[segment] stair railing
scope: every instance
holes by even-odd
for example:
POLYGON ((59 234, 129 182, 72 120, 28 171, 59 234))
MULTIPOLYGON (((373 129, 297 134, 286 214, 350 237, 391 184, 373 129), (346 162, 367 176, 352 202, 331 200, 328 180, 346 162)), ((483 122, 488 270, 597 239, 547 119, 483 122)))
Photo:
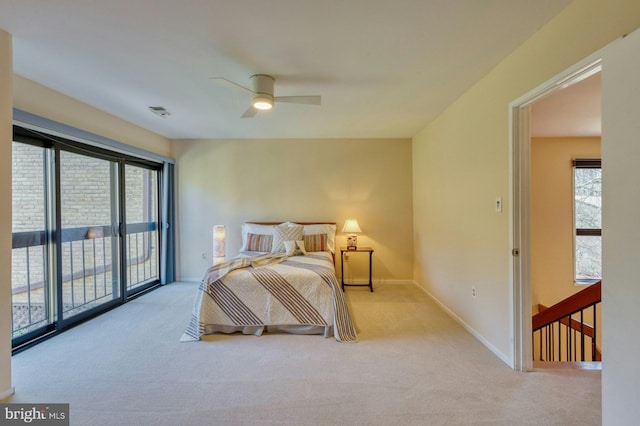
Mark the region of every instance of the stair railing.
POLYGON ((548 308, 542 307, 541 311, 532 317, 534 360, 543 361, 559 361, 570 362, 601 361, 601 354, 596 345, 598 333, 597 320, 598 313, 597 308, 601 301, 601 281, 598 282, 548 308))

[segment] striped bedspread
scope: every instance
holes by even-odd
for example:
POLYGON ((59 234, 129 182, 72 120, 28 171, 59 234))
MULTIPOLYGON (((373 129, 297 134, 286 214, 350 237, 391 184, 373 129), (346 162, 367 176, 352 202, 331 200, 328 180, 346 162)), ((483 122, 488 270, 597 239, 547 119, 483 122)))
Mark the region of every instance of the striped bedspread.
POLYGON ((336 277, 330 252, 313 252, 305 256, 263 255, 252 257, 240 257, 210 268, 199 287, 190 322, 180 341, 200 340, 202 335, 220 331, 226 332, 254 330, 261 330, 253 334, 260 334, 263 329, 271 326, 280 330, 322 330, 325 335, 333 334, 339 342, 357 342, 357 336, 341 289, 336 277))

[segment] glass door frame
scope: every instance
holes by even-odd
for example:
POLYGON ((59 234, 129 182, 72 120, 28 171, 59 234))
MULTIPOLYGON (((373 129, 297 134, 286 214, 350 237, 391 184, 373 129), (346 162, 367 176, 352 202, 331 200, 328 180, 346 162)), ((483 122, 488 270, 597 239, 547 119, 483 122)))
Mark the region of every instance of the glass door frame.
POLYGON ((151 162, 139 160, 134 161, 124 159, 120 168, 121 176, 121 201, 122 210, 121 214, 122 220, 121 232, 122 240, 121 246, 122 264, 122 292, 125 299, 134 298, 148 290, 149 288, 157 286, 160 282, 161 237, 160 236, 162 220, 161 198, 162 194, 161 190, 162 174, 163 170, 161 166, 151 162), (134 230, 128 228, 128 221, 126 215, 126 166, 131 166, 146 169, 155 172, 156 176, 154 188, 157 194, 155 208, 157 215, 155 224, 149 226, 148 231, 156 230, 156 241, 157 271, 155 279, 129 290, 128 269, 128 257, 129 249, 127 236, 134 233, 134 230))
MULTIPOLYGON (((55 245, 55 286, 57 329, 63 330, 84 320, 94 316, 98 313, 108 310, 123 303, 125 299, 123 298, 122 249, 122 226, 123 208, 122 189, 123 185, 121 160, 111 153, 103 152, 92 147, 90 149, 66 141, 54 145, 54 190, 55 194, 54 205, 55 230, 61 230, 54 233, 60 237, 54 239, 55 245), (62 247, 63 243, 61 177, 62 158, 61 151, 63 151, 111 162, 110 183, 110 190, 112 199, 111 212, 111 221, 112 237, 116 237, 116 244, 112 244, 112 271, 117 268, 118 280, 118 295, 111 300, 65 318, 63 291, 64 284, 62 247), (114 196, 117 203, 116 209, 113 208, 113 200, 114 196)), ((73 284, 73 270, 71 280, 73 284)))

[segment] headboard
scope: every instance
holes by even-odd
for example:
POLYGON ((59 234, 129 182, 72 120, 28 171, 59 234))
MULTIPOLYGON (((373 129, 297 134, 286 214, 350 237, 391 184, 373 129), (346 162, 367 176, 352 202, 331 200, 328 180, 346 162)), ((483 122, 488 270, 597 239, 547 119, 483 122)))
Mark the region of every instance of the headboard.
MULTIPOLYGON (((245 223, 248 223, 260 225, 278 225, 287 221, 248 221, 245 223)), ((336 222, 305 222, 289 221, 290 222, 302 225, 314 225, 318 224, 318 225, 322 224, 329 225, 336 225, 336 222)))

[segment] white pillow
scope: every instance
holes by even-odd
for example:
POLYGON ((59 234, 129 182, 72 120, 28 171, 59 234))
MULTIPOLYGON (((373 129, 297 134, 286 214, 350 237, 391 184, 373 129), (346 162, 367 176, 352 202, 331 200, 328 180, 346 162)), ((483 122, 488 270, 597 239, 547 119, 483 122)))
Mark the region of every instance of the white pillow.
POLYGON ((305 248, 305 245, 303 240, 298 240, 297 239, 296 244, 300 252, 305 256, 307 255, 307 252, 305 248))
POLYGON ((291 241, 302 240, 303 236, 303 226, 289 222, 286 222, 273 227, 273 244, 271 252, 274 253, 280 253, 285 252, 285 241, 291 241))
POLYGON ((243 224, 241 229, 242 237, 242 244, 240 252, 244 252, 247 251, 247 235, 250 233, 254 234, 269 235, 273 235, 273 231, 274 225, 263 225, 248 223, 243 224))
POLYGON ((327 247, 331 253, 335 253, 335 244, 336 224, 315 224, 311 225, 304 225, 303 235, 309 235, 327 233, 327 247))
POLYGON ((304 244, 304 241, 300 240, 297 241, 290 240, 284 241, 285 253, 288 256, 303 255, 307 255, 304 244))
POLYGON ((292 240, 287 240, 289 241, 284 241, 285 253, 286 256, 294 256, 297 248, 296 242, 292 240))

